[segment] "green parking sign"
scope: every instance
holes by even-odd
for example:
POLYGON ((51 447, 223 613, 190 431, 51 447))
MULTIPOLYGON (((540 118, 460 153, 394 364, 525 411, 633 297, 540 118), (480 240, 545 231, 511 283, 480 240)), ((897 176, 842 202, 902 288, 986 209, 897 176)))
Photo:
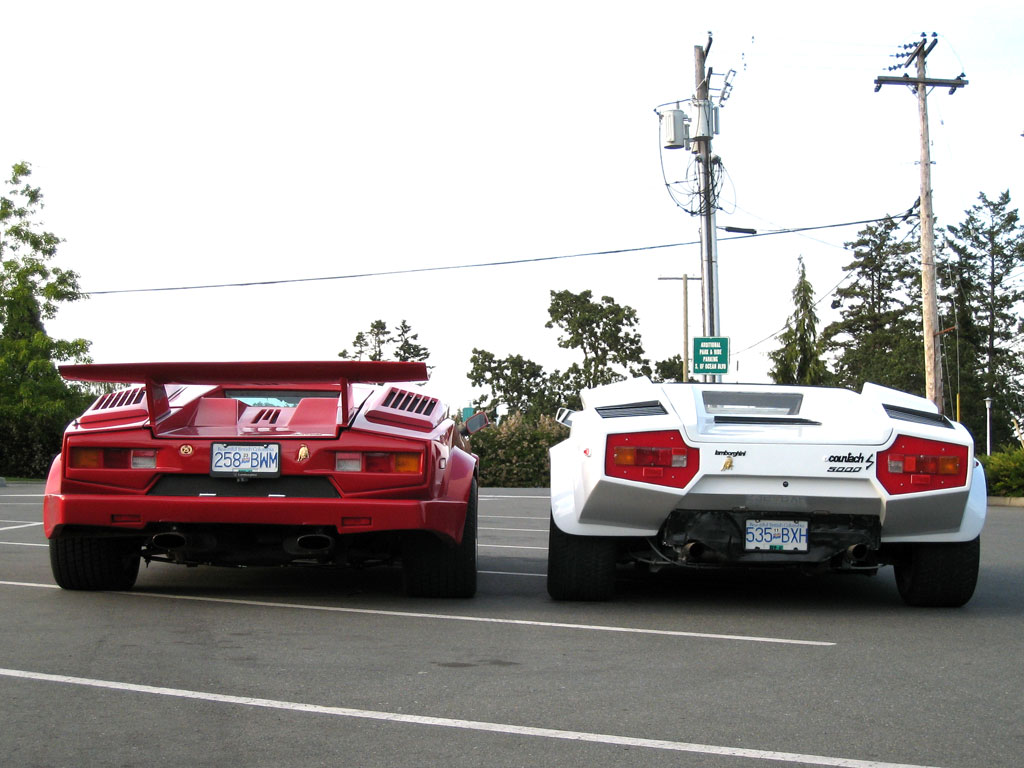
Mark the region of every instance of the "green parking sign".
POLYGON ((711 374, 720 375, 728 373, 729 363, 729 337, 694 337, 693 342, 693 360, 692 373, 697 374, 711 374))

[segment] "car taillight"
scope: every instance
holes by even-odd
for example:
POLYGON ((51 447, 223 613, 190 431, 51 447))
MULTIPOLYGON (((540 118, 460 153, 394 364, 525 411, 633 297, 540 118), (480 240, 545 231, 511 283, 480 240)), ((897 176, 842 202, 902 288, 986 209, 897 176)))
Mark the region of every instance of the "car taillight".
POLYGON ((612 477, 680 488, 684 487, 693 479, 699 468, 699 451, 685 444, 679 431, 660 431, 607 435, 605 460, 605 474, 612 477))
POLYGON ((69 467, 79 469, 154 469, 157 465, 156 459, 157 451, 153 449, 104 448, 89 447, 71 447, 69 454, 69 467))
POLYGON ((421 473, 421 454, 414 452, 336 452, 335 471, 340 472, 399 473, 421 473))
POLYGON ((899 435, 890 448, 878 454, 876 471, 879 481, 890 494, 901 494, 966 486, 967 479, 969 451, 967 446, 899 435))

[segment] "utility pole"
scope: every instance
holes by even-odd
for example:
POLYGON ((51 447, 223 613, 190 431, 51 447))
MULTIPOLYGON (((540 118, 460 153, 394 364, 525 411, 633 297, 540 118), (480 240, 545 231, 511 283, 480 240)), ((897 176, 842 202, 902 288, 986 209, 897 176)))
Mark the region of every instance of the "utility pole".
POLYGON ((705 336, 719 336, 720 320, 718 294, 718 274, 716 214, 717 203, 715 199, 712 163, 711 137, 714 132, 714 110, 709 95, 709 85, 712 72, 706 68, 706 60, 712 41, 709 36, 707 46, 694 46, 696 98, 692 102, 698 116, 693 139, 696 146, 695 152, 700 167, 698 172, 701 225, 703 330, 705 336))
POLYGON ((936 277, 934 247, 934 220, 932 203, 930 145, 927 109, 927 88, 935 86, 948 87, 950 94, 969 83, 962 74, 953 80, 927 78, 925 59, 939 42, 934 32, 930 42, 923 32, 919 43, 904 46, 910 53, 895 55, 906 60, 888 69, 892 70, 909 67, 916 60, 917 77, 912 78, 906 72, 902 77, 880 76, 875 79, 875 93, 884 85, 909 85, 916 91, 919 111, 921 144, 920 153, 920 200, 923 328, 925 359, 926 396, 943 412, 943 390, 941 372, 941 349, 939 341, 936 277))
POLYGON ((685 382, 689 381, 690 375, 690 352, 689 329, 688 290, 688 283, 692 280, 701 280, 701 277, 685 275, 681 277, 659 277, 658 280, 679 280, 683 281, 683 331, 684 335, 683 360, 683 374, 682 381, 685 382))

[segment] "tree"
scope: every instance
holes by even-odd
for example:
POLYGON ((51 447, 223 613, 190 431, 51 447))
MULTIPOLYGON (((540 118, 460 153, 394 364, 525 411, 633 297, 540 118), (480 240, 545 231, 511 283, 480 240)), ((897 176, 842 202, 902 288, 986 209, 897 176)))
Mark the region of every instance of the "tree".
POLYGON ((683 357, 679 353, 667 359, 655 362, 653 371, 651 377, 652 381, 659 382, 674 382, 679 383, 684 382, 683 373, 683 357))
POLYGON ((645 359, 640 334, 634 330, 638 323, 636 311, 632 307, 619 305, 609 296, 602 297, 600 302, 593 301, 590 289, 577 294, 564 290, 559 292, 551 291, 547 328, 557 327, 564 333, 558 340, 559 347, 583 351, 583 365, 575 363, 564 373, 566 385, 576 389, 590 388, 620 380, 628 376, 651 375, 649 360, 645 359))
POLYGON ((788 320, 786 330, 779 336, 783 346, 768 355, 774 365, 769 375, 775 383, 782 384, 817 385, 824 384, 829 374, 821 357, 822 350, 817 331, 818 318, 815 309, 813 288, 807 278, 803 258, 798 258, 798 279, 792 293, 795 310, 788 320))
POLYGON ((410 326, 404 318, 394 332, 393 339, 396 343, 395 350, 395 359, 399 361, 425 361, 429 356, 429 352, 426 347, 416 343, 419 336, 413 333, 410 326))
POLYGON ((1021 313, 1024 291, 1021 286, 1020 272, 1024 262, 1024 237, 1017 210, 1011 208, 1009 190, 994 199, 980 193, 979 203, 967 210, 961 224, 945 228, 938 272, 955 332, 946 337, 946 367, 955 377, 948 388, 960 394, 961 418, 978 440, 985 434, 986 420, 985 397, 993 398, 992 439, 995 446, 1012 440, 1011 415, 1024 413, 1024 364, 1021 353, 1024 324, 1021 313))
POLYGON ((389 359, 399 361, 426 361, 429 356, 429 350, 424 346, 417 343, 418 334, 412 333, 412 328, 404 318, 393 332, 389 331, 385 321, 379 319, 372 322, 367 331, 358 331, 352 342, 353 352, 350 354, 347 348, 338 353, 339 358, 348 359, 378 361, 389 359))
POLYGON ((830 324, 822 333, 824 349, 834 357, 834 383, 858 390, 868 381, 923 395, 924 389, 924 364, 920 304, 920 273, 913 257, 917 247, 905 225, 888 217, 881 222, 869 225, 858 233, 858 239, 845 245, 854 250, 854 260, 843 269, 852 276, 847 284, 838 289, 832 307, 841 309, 841 319, 830 324))
MULTIPOLYGON (((487 350, 474 348, 470 359, 471 367, 468 377, 474 386, 488 389, 474 403, 474 407, 495 414, 499 407, 507 414, 519 413, 531 419, 546 414, 553 414, 560 405, 572 405, 561 400, 560 375, 557 370, 552 377, 546 373, 541 365, 520 355, 510 355, 500 359, 487 350)), ((578 394, 575 400, 578 408, 578 394)))
POLYGON ((76 272, 48 266, 47 262, 55 256, 61 239, 52 233, 41 229, 37 218, 43 206, 41 190, 27 183, 32 171, 28 162, 13 165, 6 194, 0 196, 0 339, 0 432, 6 436, 0 443, 0 473, 39 476, 45 474, 54 455, 59 451, 63 429, 88 404, 89 396, 65 383, 56 369, 55 362, 88 360, 89 342, 83 339, 67 340, 53 339, 46 333, 44 321, 54 318, 61 303, 82 299, 76 272))

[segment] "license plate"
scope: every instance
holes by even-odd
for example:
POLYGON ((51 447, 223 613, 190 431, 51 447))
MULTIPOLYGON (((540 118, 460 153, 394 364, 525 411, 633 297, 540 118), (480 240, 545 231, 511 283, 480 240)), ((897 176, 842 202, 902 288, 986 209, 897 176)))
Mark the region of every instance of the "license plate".
POLYGON ((808 545, 808 523, 804 521, 748 520, 746 524, 745 549, 749 551, 807 551, 808 545))
POLYGON ((277 477, 280 473, 280 446, 276 443, 259 444, 213 443, 211 447, 211 476, 244 476, 277 477))

